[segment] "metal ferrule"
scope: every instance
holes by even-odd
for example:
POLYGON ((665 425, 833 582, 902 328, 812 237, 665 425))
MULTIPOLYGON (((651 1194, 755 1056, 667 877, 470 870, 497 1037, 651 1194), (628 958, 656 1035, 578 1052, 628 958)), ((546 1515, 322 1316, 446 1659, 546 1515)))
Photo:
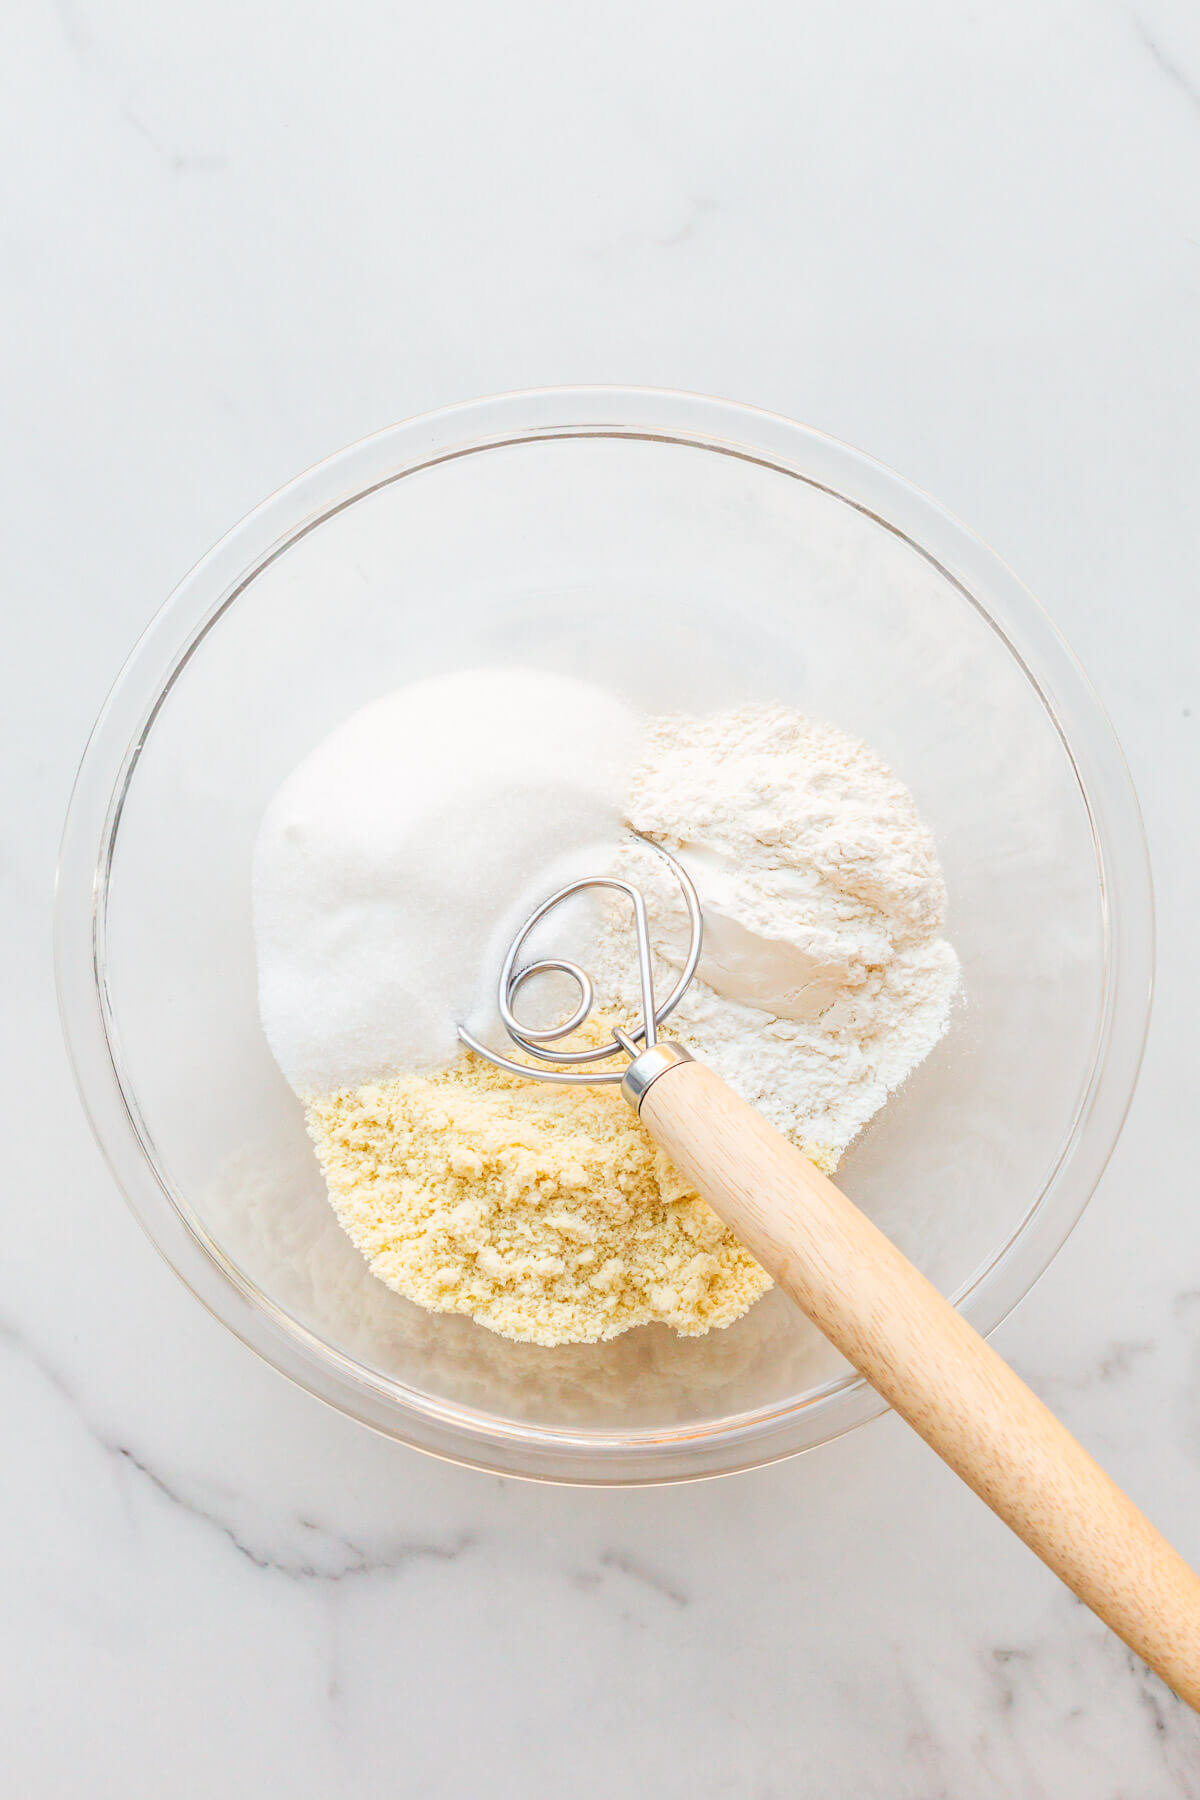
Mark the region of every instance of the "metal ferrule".
POLYGON ((620 1090, 626 1101, 639 1113, 644 1096, 654 1082, 671 1068, 694 1060, 680 1044, 670 1041, 661 1041, 642 1052, 631 1062, 621 1081, 620 1090))

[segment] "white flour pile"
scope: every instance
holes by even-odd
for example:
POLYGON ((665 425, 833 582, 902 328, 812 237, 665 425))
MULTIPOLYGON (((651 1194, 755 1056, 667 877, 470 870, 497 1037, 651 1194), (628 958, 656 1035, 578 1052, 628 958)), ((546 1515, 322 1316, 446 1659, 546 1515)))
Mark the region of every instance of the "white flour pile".
MULTIPOLYGON (((697 885, 705 918, 705 952, 697 977, 666 1028, 792 1138, 835 1163, 851 1140, 944 1034, 959 979, 958 960, 942 932, 947 895, 932 840, 907 790, 863 743, 780 707, 756 706, 705 718, 667 717, 652 721, 626 806, 633 829, 663 844, 687 867, 697 885)), ((687 946, 687 919, 676 881, 652 850, 626 839, 617 856, 617 871, 640 886, 647 897, 659 959, 657 987, 665 992, 687 946)), ((581 959, 592 975, 600 1004, 627 1019, 638 1015, 638 987, 630 956, 628 912, 613 904, 597 941, 581 959)))

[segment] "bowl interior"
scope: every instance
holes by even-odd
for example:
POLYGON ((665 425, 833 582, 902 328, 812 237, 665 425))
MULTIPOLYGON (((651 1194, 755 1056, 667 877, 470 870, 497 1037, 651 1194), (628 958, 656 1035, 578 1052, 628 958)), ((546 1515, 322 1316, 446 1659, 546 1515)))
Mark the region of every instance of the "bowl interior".
POLYGON ((947 1038, 845 1158, 846 1189, 945 1291, 960 1292, 1002 1252, 1054 1174, 1075 1126, 1100 1045, 1106 969, 1102 887, 1088 809, 1060 730, 1023 665, 972 597, 908 537, 843 496, 719 443, 581 432, 479 447, 380 484, 297 529, 245 577, 183 659, 156 705, 124 787, 98 929, 108 1033, 126 1101, 162 1184, 193 1230, 257 1300, 306 1331, 398 1404, 445 1403, 533 1427, 576 1433, 697 1431, 781 1407, 845 1377, 839 1359, 775 1293, 729 1331, 687 1341, 650 1327, 603 1346, 552 1350, 510 1344, 459 1318, 428 1316, 374 1280, 332 1219, 305 1133, 301 1108, 272 1062, 258 1022, 249 900, 250 855, 262 809, 290 768, 346 713, 397 685, 434 672, 495 662, 544 666, 613 686, 645 709, 714 709, 749 700, 780 700, 864 737, 910 787, 937 836, 950 894, 949 933, 963 961, 965 995, 947 1038))

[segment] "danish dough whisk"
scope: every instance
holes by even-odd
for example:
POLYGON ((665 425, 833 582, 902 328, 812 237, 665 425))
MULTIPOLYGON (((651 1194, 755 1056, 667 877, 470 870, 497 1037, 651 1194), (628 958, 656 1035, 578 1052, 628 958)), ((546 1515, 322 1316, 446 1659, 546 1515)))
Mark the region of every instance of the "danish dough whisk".
POLYGON ((503 1055, 460 1025, 459 1039, 480 1056, 529 1080, 616 1084, 655 1140, 780 1287, 883 1398, 1097 1616, 1194 1708, 1200 1711, 1200 1579, 1057 1419, 966 1320, 865 1215, 794 1146, 683 1046, 658 1036, 695 976, 703 945, 703 917, 695 886, 681 862, 653 843, 678 880, 690 926, 689 945, 676 981, 661 1003, 655 999, 653 947, 645 898, 631 882, 601 875, 578 879, 554 891, 520 926, 502 963, 497 990, 498 1013, 514 1046, 529 1062, 503 1055), (620 893, 632 908, 641 995, 641 1022, 599 1046, 565 1049, 560 1044, 587 1022, 595 992, 586 970, 565 956, 520 961, 529 937, 556 907, 582 892, 602 887, 620 893), (528 982, 552 970, 573 980, 580 996, 568 1019, 537 1030, 518 1021, 514 1005, 528 982), (622 1053, 629 1061, 622 1070, 595 1067, 622 1053))

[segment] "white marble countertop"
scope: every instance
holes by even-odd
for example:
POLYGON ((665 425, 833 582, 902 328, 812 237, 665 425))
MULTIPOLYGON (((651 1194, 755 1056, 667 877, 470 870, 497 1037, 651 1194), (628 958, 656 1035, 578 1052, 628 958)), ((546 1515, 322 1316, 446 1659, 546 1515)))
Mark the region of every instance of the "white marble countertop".
POLYGON ((6 955, 3 1099, 8 1143, 0 1329, 8 1453, 1 1489, 4 1793, 16 1800, 496 1794, 1115 1800, 1200 1796, 1200 1726, 892 1419, 798 1461, 727 1482, 636 1493, 558 1491, 458 1471, 378 1439, 287 1386, 203 1313, 144 1242, 93 1147, 68 1080, 52 995, 48 921, 56 837, 81 743, 126 649, 176 578, 251 503, 324 452, 404 415, 485 392, 563 381, 638 382, 719 392, 792 414, 872 451, 942 498, 1013 562, 1061 623, 1116 718, 1146 809, 1161 906, 1160 989, 1144 1077, 1123 1141, 1082 1226, 996 1341, 1189 1556, 1200 1562, 1200 1216, 1191 1161, 1197 1086, 1197 569, 1200 565, 1200 15, 1186 0, 747 4, 429 6, 232 0, 152 8, 130 0, 29 0, 14 12, 3 69, 3 504, 8 567, 1 731, 9 779, 0 873, 6 955))

